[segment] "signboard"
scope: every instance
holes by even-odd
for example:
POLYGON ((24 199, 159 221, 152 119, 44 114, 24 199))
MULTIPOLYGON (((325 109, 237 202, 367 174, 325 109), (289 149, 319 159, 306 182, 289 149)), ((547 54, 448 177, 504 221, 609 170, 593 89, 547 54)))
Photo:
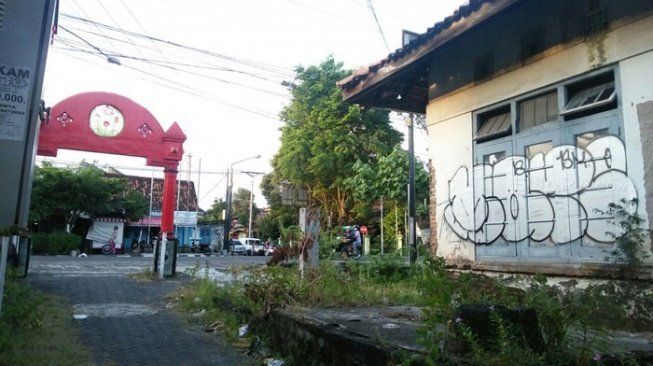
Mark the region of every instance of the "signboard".
POLYGON ((24 141, 26 134, 28 103, 28 95, 31 78, 31 73, 29 68, 21 66, 15 66, 0 64, 0 139, 20 141, 24 141))
POLYGON ((191 211, 174 211, 174 225, 181 226, 197 226, 197 212, 191 211))

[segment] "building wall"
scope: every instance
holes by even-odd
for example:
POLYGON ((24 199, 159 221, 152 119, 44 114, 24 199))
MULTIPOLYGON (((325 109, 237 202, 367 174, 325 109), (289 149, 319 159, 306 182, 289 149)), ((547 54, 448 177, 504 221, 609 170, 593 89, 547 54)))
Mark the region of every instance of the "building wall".
MULTIPOLYGON (((653 200, 646 188, 653 179, 653 165, 643 157, 653 157, 653 128, 644 122, 653 120, 653 47, 653 16, 616 29, 610 33, 582 43, 547 51, 544 58, 478 85, 465 87, 430 102, 427 108, 427 115, 432 157, 436 172, 435 195, 437 200, 438 254, 452 260, 475 261, 479 250, 485 250, 494 244, 475 245, 474 230, 480 229, 481 216, 485 213, 475 207, 484 202, 461 198, 467 193, 472 198, 474 186, 482 183, 476 178, 486 173, 480 171, 474 172, 474 112, 501 102, 581 75, 602 66, 616 65, 615 81, 620 87, 618 96, 619 112, 623 122, 623 131, 619 131, 621 138, 605 137, 601 143, 612 151, 617 167, 595 163, 593 182, 601 172, 616 177, 614 181, 619 183, 614 195, 636 196, 639 200, 639 214, 646 219, 653 214, 653 200)), ((520 260, 525 257, 538 261, 540 253, 533 256, 527 251, 505 247, 506 252, 515 251, 514 260, 520 260)), ((563 231, 558 224, 559 242, 568 242, 587 233, 568 234, 569 238, 564 238, 563 231)), ((591 213, 598 203, 589 186, 586 202, 593 201, 595 206, 588 204, 585 210, 591 213)), ((598 237, 601 230, 600 221, 593 221, 594 229, 598 237)), ((595 255, 590 261, 605 262, 608 258, 595 255)), ((565 261, 573 262, 578 260, 568 252, 565 261)), ((573 147, 559 147, 560 151, 575 152, 573 147)), ((565 196, 567 192, 557 192, 548 196, 565 196)), ((553 241, 556 250, 566 248, 553 241)), ((563 197, 569 202, 576 202, 576 198, 563 197)), ((557 253, 549 258, 559 258, 557 253)), ((598 150, 600 143, 593 147, 598 150)), ((482 165, 475 168, 486 169, 482 165)))
MULTIPOLYGON (((653 156, 653 82, 653 52, 649 52, 621 61, 622 71, 621 75, 622 83, 628 87, 623 88, 623 101, 622 105, 625 125, 626 140, 635 142, 640 141, 642 143, 633 143, 628 145, 628 153, 638 157, 642 157, 642 169, 633 170, 632 177, 637 180, 643 181, 646 189, 640 199, 642 210, 645 210, 647 217, 653 218, 653 159, 649 158, 653 156)), ((649 229, 653 229, 652 219, 647 222, 649 229)), ((653 242, 650 248, 653 252, 653 242)))

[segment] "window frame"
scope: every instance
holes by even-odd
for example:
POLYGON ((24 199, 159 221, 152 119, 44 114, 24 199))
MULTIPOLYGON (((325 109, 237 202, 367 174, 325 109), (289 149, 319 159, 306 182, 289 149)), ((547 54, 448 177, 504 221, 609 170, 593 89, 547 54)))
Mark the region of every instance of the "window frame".
MULTIPOLYGON (((607 67, 554 83, 501 101, 472 112, 472 121, 474 130, 472 158, 475 164, 483 163, 484 156, 498 150, 506 150, 506 156, 515 155, 526 156, 525 147, 534 144, 545 141, 552 141, 554 147, 562 145, 576 145, 577 136, 584 133, 608 128, 609 134, 624 139, 624 122, 620 95, 622 91, 618 65, 612 65, 607 67), (558 106, 558 120, 540 124, 523 130, 519 126, 520 103, 546 94, 555 90, 557 94, 558 106), (476 135, 480 126, 479 117, 489 115, 503 108, 509 108, 511 116, 511 132, 504 136, 478 139, 476 135), (566 113, 561 113, 574 95, 584 90, 605 85, 613 85, 614 89, 606 102, 566 113), (615 108, 600 108, 614 102, 615 108)), ((508 242, 500 238, 489 245, 476 246, 475 256, 477 260, 495 262, 518 260, 537 262, 556 262, 567 259, 594 261, 604 255, 603 249, 586 244, 586 238, 582 237, 569 243, 553 246, 539 246, 529 238, 522 242, 508 242)), ((477 185, 473 184, 476 191, 477 185)))
POLYGON ((569 100, 560 111, 560 115, 564 116, 580 112, 587 111, 614 103, 617 96, 617 89, 614 80, 602 84, 586 88, 579 91, 570 96, 569 100), (600 96, 611 87, 612 91, 608 97, 604 99, 599 99, 600 96), (592 101, 586 104, 581 100, 586 99, 596 92, 596 95, 592 101), (572 102, 576 102, 572 104, 579 104, 571 108, 572 102), (580 99, 580 104, 577 103, 580 99), (594 91, 598 90, 598 92, 594 91))

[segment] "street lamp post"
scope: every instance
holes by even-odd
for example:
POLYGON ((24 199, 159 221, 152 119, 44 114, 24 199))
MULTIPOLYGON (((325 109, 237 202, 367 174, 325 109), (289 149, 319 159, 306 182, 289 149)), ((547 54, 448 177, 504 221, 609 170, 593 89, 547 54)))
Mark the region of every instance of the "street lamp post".
POLYGON ((250 194, 249 211, 248 232, 248 237, 254 237, 251 235, 252 223, 252 219, 253 201, 253 197, 254 179, 254 175, 251 175, 251 187, 250 194))
POLYGON ((229 168, 227 172, 227 186, 225 204, 226 205, 225 210, 224 238, 223 249, 227 244, 227 240, 230 240, 230 233, 231 215, 233 180, 233 169, 234 165, 250 160, 254 159, 258 159, 262 156, 260 154, 255 156, 254 156, 237 161, 232 163, 229 168))

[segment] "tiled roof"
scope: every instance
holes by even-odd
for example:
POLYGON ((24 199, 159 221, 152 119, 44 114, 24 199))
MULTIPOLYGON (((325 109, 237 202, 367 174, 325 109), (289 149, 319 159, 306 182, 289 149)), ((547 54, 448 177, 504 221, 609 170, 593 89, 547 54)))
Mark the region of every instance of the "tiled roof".
MULTIPOLYGON (((197 211, 197 199, 194 182, 182 180, 177 182, 179 187, 175 192, 175 211, 197 211), (179 193, 179 200, 177 200, 177 193, 179 193)), ((129 175, 120 174, 117 170, 113 169, 111 173, 106 173, 104 176, 127 179, 130 186, 142 194, 149 199, 150 195, 150 189, 152 181, 152 177, 129 176, 129 175)), ((162 203, 164 180, 161 178, 153 178, 152 201, 152 211, 161 211, 162 207, 162 203)))

